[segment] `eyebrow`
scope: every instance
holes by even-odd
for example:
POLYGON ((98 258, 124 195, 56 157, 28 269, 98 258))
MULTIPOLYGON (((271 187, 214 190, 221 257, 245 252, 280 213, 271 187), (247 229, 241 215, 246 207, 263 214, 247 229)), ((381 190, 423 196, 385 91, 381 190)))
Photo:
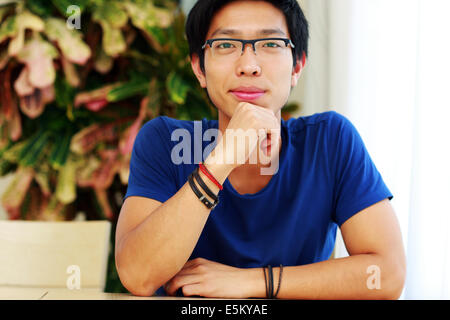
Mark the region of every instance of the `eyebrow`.
MULTIPOLYGON (((276 34, 286 36, 286 35, 281 29, 277 28, 272 28, 274 29, 262 29, 256 32, 256 34, 260 35, 264 35, 264 36, 276 34)), ((212 33, 211 37, 213 37, 218 34, 227 35, 238 35, 242 34, 242 32, 238 30, 234 29, 220 29, 221 28, 218 29, 212 33)))

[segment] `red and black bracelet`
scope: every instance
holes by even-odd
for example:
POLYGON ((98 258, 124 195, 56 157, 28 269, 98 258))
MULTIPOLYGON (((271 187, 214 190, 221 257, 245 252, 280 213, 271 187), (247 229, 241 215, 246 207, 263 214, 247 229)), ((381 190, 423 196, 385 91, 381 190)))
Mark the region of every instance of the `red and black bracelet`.
POLYGON ((200 162, 199 165, 200 170, 221 190, 223 190, 223 187, 214 177, 205 166, 204 164, 200 162))

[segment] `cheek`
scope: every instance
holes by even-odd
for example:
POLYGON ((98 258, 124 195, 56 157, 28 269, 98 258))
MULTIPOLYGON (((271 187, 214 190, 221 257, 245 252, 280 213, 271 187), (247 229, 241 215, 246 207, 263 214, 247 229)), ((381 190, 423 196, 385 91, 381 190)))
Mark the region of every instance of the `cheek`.
POLYGON ((274 90, 273 94, 276 98, 277 102, 283 107, 289 97, 291 90, 291 81, 292 67, 284 67, 283 69, 279 69, 275 72, 272 75, 274 90))
POLYGON ((205 64, 207 70, 206 75, 207 90, 210 98, 213 104, 217 107, 221 109, 225 107, 226 103, 224 103, 226 96, 227 73, 230 71, 222 66, 213 66, 205 64))

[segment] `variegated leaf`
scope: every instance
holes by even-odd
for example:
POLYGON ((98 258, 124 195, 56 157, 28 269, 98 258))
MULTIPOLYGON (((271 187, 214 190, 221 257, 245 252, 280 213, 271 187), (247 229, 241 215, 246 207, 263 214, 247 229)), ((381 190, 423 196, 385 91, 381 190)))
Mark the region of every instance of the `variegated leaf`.
POLYGON ((71 62, 77 64, 84 65, 91 56, 91 51, 89 47, 82 39, 82 35, 79 31, 75 29, 71 29, 67 28, 66 22, 64 20, 56 18, 50 18, 46 20, 45 28, 45 32, 49 38, 51 40, 57 43, 63 54, 66 59, 71 62))
POLYGON ((107 190, 105 189, 94 189, 97 200, 99 205, 102 210, 103 214, 108 220, 112 220, 113 216, 113 211, 110 205, 109 200, 107 194, 107 190))
POLYGON ((102 159, 102 166, 96 170, 93 174, 94 178, 94 183, 93 187, 97 189, 106 189, 110 187, 113 181, 114 177, 118 170, 120 166, 118 159, 118 150, 114 149, 115 150, 103 150, 99 153, 102 159))
POLYGON ((114 83, 116 84, 111 84, 92 91, 79 93, 75 96, 74 107, 78 107, 82 105, 85 105, 87 109, 95 112, 100 110, 108 104, 107 96, 110 91, 116 87, 121 85, 121 83, 114 83))
POLYGON ((56 196, 59 201, 64 204, 68 204, 74 201, 76 197, 76 175, 75 177, 76 169, 76 164, 69 158, 63 167, 59 170, 57 186, 56 187, 56 196))
POLYGON ((119 122, 104 125, 94 124, 83 129, 72 137, 71 143, 70 150, 75 153, 80 155, 85 154, 93 149, 100 143, 106 141, 112 141, 118 138, 118 128, 119 122))
POLYGON ((25 63, 29 71, 29 82, 33 87, 42 88, 48 87, 54 83, 56 73, 53 64, 53 59, 58 57, 58 52, 51 44, 38 37, 28 41, 22 51, 18 55, 17 57, 20 62, 25 63))
POLYGON ((5 209, 10 215, 10 219, 17 219, 19 213, 21 212, 17 210, 20 206, 27 192, 35 174, 33 169, 29 167, 19 167, 15 174, 13 181, 9 185, 2 197, 2 204, 5 209))
POLYGON ((23 113, 32 119, 39 117, 43 113, 46 104, 54 100, 55 94, 53 85, 50 85, 49 87, 41 89, 35 88, 32 94, 20 97, 20 108, 23 113))

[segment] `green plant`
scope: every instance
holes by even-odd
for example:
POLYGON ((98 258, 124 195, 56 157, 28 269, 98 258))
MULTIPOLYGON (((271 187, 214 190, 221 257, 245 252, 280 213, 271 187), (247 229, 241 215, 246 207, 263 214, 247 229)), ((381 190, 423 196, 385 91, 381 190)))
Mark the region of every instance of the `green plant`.
POLYGON ((128 180, 131 151, 137 133, 145 122, 159 115, 188 120, 217 117, 217 112, 193 75, 190 65, 188 45, 184 35, 185 18, 176 0, 2 0, 0 7, 0 177, 13 172, 14 178, 2 198, 2 204, 12 219, 37 220, 73 220, 81 210, 88 220, 107 219, 113 222, 112 244, 106 290, 111 292, 124 291, 117 276, 114 261, 114 229, 128 180), (81 30, 71 29, 66 22, 79 17, 81 30), (67 8, 73 4, 79 7, 81 14, 77 16, 67 8))
MULTIPOLYGON (((0 10, 0 176, 14 173, 14 178, 2 198, 2 204, 12 219, 39 220, 72 220, 79 211, 84 212, 88 220, 107 219, 112 221, 114 230, 128 178, 129 163, 133 143, 137 133, 144 123, 154 117, 162 115, 183 119, 198 119, 204 117, 216 117, 216 112, 192 75, 188 55, 188 47, 184 35, 184 17, 176 1, 116 0, 31 0, 27 1, 1 1, 0 10), (67 8, 74 4, 80 8, 81 30, 68 28, 65 20, 75 18, 67 13, 67 8)), ((112 253, 108 274, 107 290, 120 291, 112 253)))

